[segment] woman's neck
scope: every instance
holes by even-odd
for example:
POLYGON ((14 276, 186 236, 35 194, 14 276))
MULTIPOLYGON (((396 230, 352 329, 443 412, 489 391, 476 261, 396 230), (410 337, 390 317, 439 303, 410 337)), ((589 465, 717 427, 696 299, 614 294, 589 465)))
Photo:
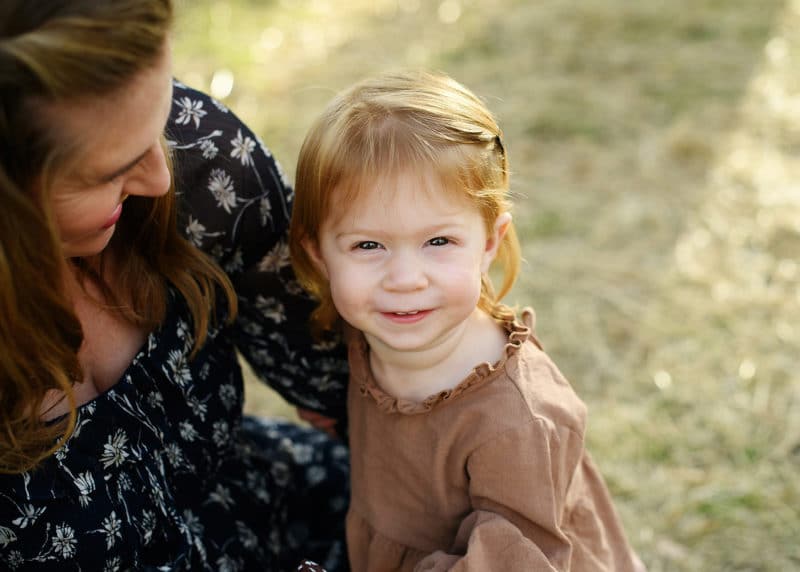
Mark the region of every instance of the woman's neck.
POLYGON ((476 309, 467 319, 432 346, 419 351, 396 351, 367 337, 370 348, 370 368, 377 383, 386 392, 394 397, 420 403, 431 395, 454 388, 479 364, 485 362, 494 363, 500 359, 508 337, 502 327, 483 311, 476 309))

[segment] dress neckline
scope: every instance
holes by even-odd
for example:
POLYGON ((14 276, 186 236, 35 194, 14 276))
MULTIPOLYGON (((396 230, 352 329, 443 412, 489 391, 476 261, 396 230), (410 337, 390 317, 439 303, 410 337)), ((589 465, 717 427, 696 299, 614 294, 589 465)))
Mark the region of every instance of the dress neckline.
POLYGON ((425 413, 451 402, 460 396, 484 386, 502 374, 509 359, 518 352, 524 342, 530 339, 541 348, 533 333, 535 326, 535 314, 532 308, 524 308, 517 319, 503 321, 501 325, 507 333, 507 339, 501 358, 495 363, 484 362, 477 364, 467 376, 457 385, 451 389, 435 393, 420 402, 395 397, 385 392, 377 383, 369 366, 369 347, 364 336, 359 331, 353 338, 351 351, 356 352, 357 360, 351 363, 353 376, 358 380, 360 394, 366 398, 373 399, 380 410, 386 413, 397 413, 411 415, 425 413))

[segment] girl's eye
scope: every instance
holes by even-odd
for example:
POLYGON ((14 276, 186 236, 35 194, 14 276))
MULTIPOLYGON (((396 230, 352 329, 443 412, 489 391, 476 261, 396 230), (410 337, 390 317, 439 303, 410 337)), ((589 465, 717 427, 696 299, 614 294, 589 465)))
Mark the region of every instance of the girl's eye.
POLYGON ((380 248, 380 244, 374 241, 363 241, 356 244, 356 248, 362 250, 372 250, 380 248))
POLYGON ((435 246, 442 246, 446 245, 450 243, 450 239, 443 237, 436 237, 428 241, 430 245, 435 246))

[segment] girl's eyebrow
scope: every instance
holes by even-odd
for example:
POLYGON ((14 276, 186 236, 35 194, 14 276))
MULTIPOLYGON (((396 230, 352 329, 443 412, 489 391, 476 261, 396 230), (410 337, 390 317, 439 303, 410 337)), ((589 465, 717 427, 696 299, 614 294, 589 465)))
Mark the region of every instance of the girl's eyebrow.
MULTIPOLYGON (((383 229, 375 228, 351 228, 335 234, 336 238, 346 238, 354 235, 361 236, 369 236, 382 237, 388 234, 383 229)), ((425 235, 442 233, 446 231, 457 231, 460 227, 460 221, 452 221, 434 225, 416 231, 417 234, 425 235)))

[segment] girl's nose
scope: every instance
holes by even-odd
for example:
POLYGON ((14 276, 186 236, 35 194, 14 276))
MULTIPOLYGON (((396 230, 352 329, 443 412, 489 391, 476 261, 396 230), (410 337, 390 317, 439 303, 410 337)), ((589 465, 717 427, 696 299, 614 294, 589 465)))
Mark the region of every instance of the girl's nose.
POLYGON ((165 194, 170 187, 171 177, 164 148, 161 142, 156 142, 136 166, 135 170, 125 184, 124 192, 129 195, 156 197, 165 194))
POLYGON ((423 263, 418 256, 411 253, 401 251, 392 253, 390 259, 387 264, 383 280, 383 286, 386 290, 393 291, 412 291, 422 289, 428 286, 428 281, 423 263))

